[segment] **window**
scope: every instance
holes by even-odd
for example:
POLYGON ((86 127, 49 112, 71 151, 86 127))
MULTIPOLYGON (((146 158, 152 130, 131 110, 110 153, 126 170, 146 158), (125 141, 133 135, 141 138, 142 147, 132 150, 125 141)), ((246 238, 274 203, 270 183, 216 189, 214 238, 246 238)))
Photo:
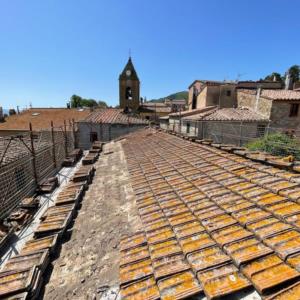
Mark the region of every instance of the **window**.
POLYGON ((226 92, 226 96, 230 97, 231 95, 231 90, 227 90, 226 92))
POLYGON ((125 98, 128 100, 132 100, 132 91, 131 87, 126 87, 126 91, 125 98))
POLYGON ((266 125, 262 124, 258 124, 257 127, 257 137, 263 137, 265 133, 266 125))
POLYGON ((22 189, 25 185, 25 172, 23 168, 24 167, 20 167, 15 170, 15 175, 16 185, 18 190, 22 189))
POLYGON ((190 132, 190 123, 187 123, 186 126, 186 133, 189 134, 190 132))
POLYGON ((97 132, 90 132, 90 142, 93 142, 98 140, 97 132))
POLYGON ((290 112, 289 117, 294 117, 298 115, 299 108, 299 104, 293 103, 292 103, 290 107, 290 112))

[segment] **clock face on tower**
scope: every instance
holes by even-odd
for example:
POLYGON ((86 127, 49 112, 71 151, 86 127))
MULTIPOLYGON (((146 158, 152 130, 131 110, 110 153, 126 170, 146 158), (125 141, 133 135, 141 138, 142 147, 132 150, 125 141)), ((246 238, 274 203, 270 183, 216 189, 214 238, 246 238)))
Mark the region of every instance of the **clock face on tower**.
POLYGON ((126 75, 129 76, 131 75, 131 70, 126 70, 126 75))

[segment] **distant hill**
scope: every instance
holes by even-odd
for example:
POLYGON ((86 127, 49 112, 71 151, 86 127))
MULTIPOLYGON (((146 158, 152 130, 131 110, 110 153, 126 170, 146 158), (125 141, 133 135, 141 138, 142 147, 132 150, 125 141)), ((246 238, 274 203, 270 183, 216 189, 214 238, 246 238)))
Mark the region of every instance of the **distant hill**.
POLYGON ((181 99, 185 99, 187 102, 188 98, 188 92, 186 91, 182 91, 180 92, 174 93, 165 97, 164 97, 157 99, 153 99, 146 101, 149 102, 162 102, 167 98, 172 100, 177 99, 175 100, 181 99))

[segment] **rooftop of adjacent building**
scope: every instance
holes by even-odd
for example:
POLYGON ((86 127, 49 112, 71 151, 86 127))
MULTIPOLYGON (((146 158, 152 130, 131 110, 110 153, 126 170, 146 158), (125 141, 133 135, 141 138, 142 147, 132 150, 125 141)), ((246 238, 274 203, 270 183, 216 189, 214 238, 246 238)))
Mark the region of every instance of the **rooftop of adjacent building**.
POLYGON ((44 130, 51 128, 51 121, 53 121, 54 127, 64 127, 64 121, 68 122, 73 120, 76 122, 84 119, 91 113, 89 109, 79 109, 57 108, 31 108, 14 115, 8 116, 4 122, 0 124, 0 130, 20 130, 25 131, 29 130, 29 123, 31 123, 34 131, 44 130))
POLYGON ((260 93, 260 97, 271 100, 280 101, 284 101, 288 100, 299 101, 300 99, 300 92, 296 90, 270 89, 253 90, 249 89, 242 89, 238 92, 246 93, 254 95, 255 94, 260 93))
POLYGON ((109 108, 108 108, 106 109, 97 110, 91 113, 83 120, 81 120, 82 122, 97 123, 122 124, 148 124, 148 122, 140 117, 139 115, 130 113, 125 113, 123 109, 109 108))

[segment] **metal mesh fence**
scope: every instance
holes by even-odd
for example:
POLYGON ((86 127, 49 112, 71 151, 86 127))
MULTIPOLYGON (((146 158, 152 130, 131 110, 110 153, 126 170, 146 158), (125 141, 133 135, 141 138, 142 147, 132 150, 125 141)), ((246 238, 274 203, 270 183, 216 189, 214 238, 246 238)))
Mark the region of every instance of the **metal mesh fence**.
POLYGON ((65 158, 74 148, 74 129, 72 123, 64 128, 53 128, 53 130, 45 130, 37 133, 31 132, 16 136, 4 137, 0 138, 0 220, 8 215, 12 209, 14 209, 23 198, 32 194, 40 183, 45 179, 55 174, 61 167, 62 163, 65 158))
POLYGON ((274 155, 283 156, 293 155, 296 159, 300 160, 300 130, 291 129, 276 127, 272 127, 267 123, 250 123, 214 121, 189 121, 191 122, 177 120, 172 122, 172 120, 168 123, 161 123, 161 127, 164 129, 177 132, 200 139, 211 139, 214 143, 230 144, 238 146, 245 146, 252 150, 258 150, 270 153, 274 155))

